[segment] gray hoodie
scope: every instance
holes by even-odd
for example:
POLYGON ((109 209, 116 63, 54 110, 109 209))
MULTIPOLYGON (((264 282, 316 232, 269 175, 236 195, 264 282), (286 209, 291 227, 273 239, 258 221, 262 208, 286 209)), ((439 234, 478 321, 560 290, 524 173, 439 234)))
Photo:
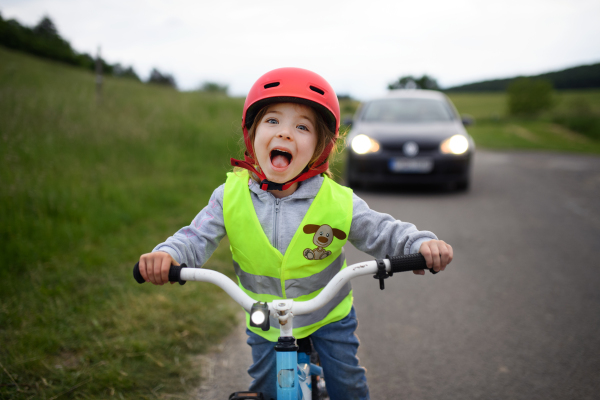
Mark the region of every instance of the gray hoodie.
MULTIPOLYGON (((396 220, 392 216, 371 210, 365 201, 353 194, 353 215, 348 240, 358 249, 376 258, 384 258, 386 254, 392 255, 411 254, 417 253, 422 243, 437 238, 431 231, 418 231, 413 224, 396 220)), ((325 179, 321 176, 316 176, 300 183, 295 193, 279 200, 270 193, 262 190, 256 182, 249 180, 249 188, 253 205, 264 232, 272 245, 284 254, 293 237, 325 179)), ((167 252, 177 261, 191 267, 201 267, 210 257, 226 233, 223 214, 224 183, 214 191, 207 206, 196 216, 190 225, 181 229, 153 250, 167 252)))

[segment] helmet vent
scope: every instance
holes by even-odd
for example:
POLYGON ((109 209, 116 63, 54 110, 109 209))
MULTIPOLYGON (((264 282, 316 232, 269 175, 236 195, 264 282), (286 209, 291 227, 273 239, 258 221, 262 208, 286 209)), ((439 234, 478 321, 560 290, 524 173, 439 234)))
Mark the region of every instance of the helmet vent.
POLYGON ((316 87, 311 85, 311 86, 308 87, 311 89, 311 90, 320 94, 323 95, 325 94, 324 91, 316 87))
POLYGON ((264 85, 264 89, 266 89, 279 86, 280 84, 280 82, 271 82, 273 83, 269 83, 264 85))

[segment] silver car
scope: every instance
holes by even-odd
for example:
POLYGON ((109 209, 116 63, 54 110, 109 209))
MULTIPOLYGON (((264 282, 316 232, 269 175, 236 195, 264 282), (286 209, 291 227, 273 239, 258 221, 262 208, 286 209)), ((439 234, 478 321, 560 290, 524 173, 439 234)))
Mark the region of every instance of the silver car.
POLYGON ((379 98, 363 103, 356 113, 348 138, 348 154, 346 170, 346 177, 348 185, 355 187, 365 184, 441 184, 461 190, 467 190, 470 182, 471 159, 475 149, 474 141, 464 128, 471 122, 467 117, 462 120, 449 98, 438 91, 412 90, 393 90, 385 97, 379 98))

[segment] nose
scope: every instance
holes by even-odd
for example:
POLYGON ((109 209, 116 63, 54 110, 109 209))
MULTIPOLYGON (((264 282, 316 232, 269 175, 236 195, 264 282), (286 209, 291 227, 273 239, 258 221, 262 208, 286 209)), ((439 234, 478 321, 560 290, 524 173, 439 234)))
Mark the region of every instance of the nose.
POLYGON ((318 237, 318 241, 321 243, 325 243, 329 240, 325 237, 318 237))
POLYGON ((281 138, 287 140, 291 140, 292 138, 290 131, 290 127, 284 125, 280 125, 281 127, 281 129, 277 135, 278 138, 281 138))

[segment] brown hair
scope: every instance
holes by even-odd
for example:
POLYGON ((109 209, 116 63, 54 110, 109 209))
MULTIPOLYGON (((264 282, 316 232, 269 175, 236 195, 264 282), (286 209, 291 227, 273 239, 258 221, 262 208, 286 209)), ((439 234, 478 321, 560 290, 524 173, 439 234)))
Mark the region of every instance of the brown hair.
MULTIPOLYGON (((331 161, 332 157, 337 151, 338 144, 343 141, 335 138, 335 133, 329 129, 322 115, 312 107, 310 107, 316 119, 315 122, 315 127, 317 138, 317 143, 313 155, 303 172, 308 171, 310 168, 318 166, 313 165, 318 159, 331 141, 335 141, 334 146, 327 158, 327 161, 331 161)), ((269 106, 265 106, 257 113, 251 126, 248 130, 248 135, 249 141, 253 146, 257 127, 260 122, 269 109, 269 106)), ((324 173, 326 175, 330 178, 334 177, 329 167, 324 173)), ((251 172, 252 179, 258 182, 257 177, 251 172)), ((242 145, 245 151, 245 144, 242 137, 242 145)), ((254 148, 252 150, 254 154, 254 148)))

